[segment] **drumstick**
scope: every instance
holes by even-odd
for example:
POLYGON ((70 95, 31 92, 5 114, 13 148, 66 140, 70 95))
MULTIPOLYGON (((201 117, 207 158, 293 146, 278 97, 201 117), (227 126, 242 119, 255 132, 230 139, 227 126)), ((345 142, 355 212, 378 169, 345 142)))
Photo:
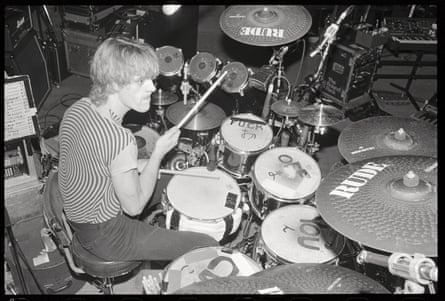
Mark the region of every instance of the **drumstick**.
POLYGON ((178 124, 177 127, 180 128, 187 122, 188 122, 190 118, 193 114, 197 112, 199 107, 209 95, 216 87, 228 73, 228 71, 225 71, 215 82, 206 92, 201 98, 192 108, 183 118, 178 124))
POLYGON ((178 175, 187 176, 191 176, 205 178, 218 180, 221 177, 217 176, 207 175, 205 174, 187 171, 181 171, 165 169, 159 169, 159 171, 160 173, 178 175))

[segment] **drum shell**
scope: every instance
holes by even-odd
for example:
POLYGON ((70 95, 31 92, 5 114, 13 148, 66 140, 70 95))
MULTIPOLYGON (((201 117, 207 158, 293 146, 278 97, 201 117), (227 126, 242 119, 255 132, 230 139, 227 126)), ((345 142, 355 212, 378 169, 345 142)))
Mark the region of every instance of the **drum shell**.
POLYGON ((237 149, 229 144, 223 139, 223 164, 224 168, 230 172, 235 174, 235 175, 243 177, 248 175, 256 159, 264 150, 264 149, 256 151, 245 151, 237 149))

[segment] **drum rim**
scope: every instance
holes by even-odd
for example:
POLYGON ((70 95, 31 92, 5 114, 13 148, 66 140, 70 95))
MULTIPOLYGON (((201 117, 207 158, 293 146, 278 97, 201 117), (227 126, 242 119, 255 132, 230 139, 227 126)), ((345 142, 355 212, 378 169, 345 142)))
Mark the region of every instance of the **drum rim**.
POLYGON ((271 138, 269 142, 261 149, 256 150, 252 151, 247 151, 239 149, 236 147, 228 144, 228 143, 224 136, 223 132, 223 128, 225 123, 229 122, 232 117, 243 116, 253 116, 257 118, 256 121, 264 121, 262 118, 254 114, 250 113, 239 113, 241 114, 237 114, 226 117, 222 122, 220 128, 219 132, 220 134, 220 138, 225 146, 227 145, 228 149, 232 151, 238 153, 242 153, 242 155, 248 155, 252 154, 252 155, 260 153, 267 151, 273 140, 273 130, 270 125, 266 123, 265 126, 269 129, 271 134, 271 138))
MULTIPOLYGON (((321 183, 321 170, 318 164, 314 159, 304 152, 298 149, 299 148, 289 147, 274 147, 274 148, 266 150, 261 154, 258 157, 252 165, 251 174, 252 181, 256 184, 258 183, 262 190, 267 192, 275 197, 274 193, 269 192, 263 185, 259 182, 255 172, 255 167, 261 155, 265 154, 265 153, 274 151, 278 149, 291 149, 296 150, 308 156, 315 164, 319 172, 320 176, 317 182, 318 182, 314 191, 308 193, 308 194, 292 199, 287 198, 279 197, 278 198, 286 200, 293 200, 306 199, 310 197, 314 194, 315 194, 321 183)), ((289 202, 283 201, 286 203, 291 203, 289 202)))
MULTIPOLYGON (((181 63, 179 69, 180 70, 174 71, 162 72, 160 67, 159 69, 159 73, 164 76, 174 76, 179 74, 181 70, 184 65, 184 57, 182 51, 182 49, 174 46, 169 45, 165 45, 158 48, 156 48, 155 52, 158 57, 158 53, 164 50, 165 49, 170 49, 177 50, 180 54, 181 52, 181 63)), ((161 66, 161 63, 159 63, 159 66, 161 66)))
POLYGON ((215 56, 209 52, 198 52, 190 59, 190 63, 189 66, 191 66, 192 64, 192 62, 197 56, 202 54, 211 56, 215 62, 215 68, 213 68, 212 72, 205 78, 207 79, 196 78, 192 72, 191 73, 191 68, 189 67, 190 73, 190 77, 195 81, 199 83, 203 83, 208 82, 217 74, 217 68, 218 70, 217 64, 217 60, 215 56))
MULTIPOLYGON (((187 254, 189 254, 199 250, 206 249, 215 249, 218 253, 223 251, 221 250, 223 249, 229 249, 233 251, 242 255, 243 259, 248 259, 247 261, 253 265, 250 266, 255 267, 257 267, 259 270, 253 273, 256 273, 264 270, 261 265, 261 264, 256 261, 242 252, 238 250, 229 248, 222 246, 207 246, 209 247, 204 247, 196 248, 176 258, 165 267, 162 272, 162 277, 161 282, 163 283, 167 282, 168 283, 166 280, 168 273, 173 266, 182 258, 187 254)), ((161 293, 166 293, 167 291, 162 289, 162 284, 161 286, 161 293)), ((227 254, 232 255, 232 254, 227 253, 227 254)))
MULTIPOLYGON (((263 231, 263 225, 266 220, 267 217, 272 214, 278 210, 283 209, 289 206, 285 206, 277 209, 271 212, 267 215, 266 216, 262 222, 258 236, 262 245, 265 247, 265 251, 270 251, 266 253, 272 253, 271 256, 273 255, 275 258, 279 258, 279 260, 283 260, 287 263, 289 264, 296 263, 305 263, 303 262, 296 262, 290 261, 282 257, 272 250, 267 244, 264 238, 263 231)), ((346 238, 331 227, 328 225, 331 229, 335 231, 341 238, 343 243, 341 244, 341 248, 339 248, 338 253, 330 259, 327 260, 322 262, 312 262, 321 264, 325 263, 329 263, 337 259, 343 251, 345 247, 346 243, 346 238)), ((302 204, 300 205, 296 204, 294 205, 288 205, 291 206, 302 206, 304 207, 313 209, 317 211, 319 216, 321 217, 320 213, 318 211, 315 207, 310 205, 302 204)))
MULTIPOLYGON (((189 216, 189 214, 186 214, 176 208, 172 203, 168 193, 170 184, 173 179, 179 175, 174 175, 171 179, 170 181, 165 188, 165 195, 168 203, 170 207, 188 218, 193 220, 204 221, 217 221, 222 220, 226 217, 233 214, 239 206, 241 202, 241 190, 237 183, 235 179, 234 179, 228 174, 221 170, 217 169, 214 170, 217 171, 221 173, 222 174, 227 175, 227 179, 233 180, 232 184, 236 184, 234 186, 238 193, 237 196, 237 201, 235 206, 231 211, 224 215, 217 218, 209 218, 205 219, 194 217, 189 216)), ((187 169, 205 169, 208 167, 202 166, 197 166, 195 167, 191 167, 187 169)))

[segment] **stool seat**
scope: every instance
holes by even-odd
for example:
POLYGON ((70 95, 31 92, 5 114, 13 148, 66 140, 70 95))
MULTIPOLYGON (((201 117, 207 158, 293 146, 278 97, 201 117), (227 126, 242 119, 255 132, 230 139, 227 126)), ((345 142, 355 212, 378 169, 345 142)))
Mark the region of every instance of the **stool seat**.
POLYGON ((102 278, 116 277, 127 274, 142 264, 142 261, 108 261, 98 257, 87 250, 82 246, 76 235, 74 235, 72 242, 72 252, 74 260, 78 266, 82 268, 86 273, 92 276, 102 278))

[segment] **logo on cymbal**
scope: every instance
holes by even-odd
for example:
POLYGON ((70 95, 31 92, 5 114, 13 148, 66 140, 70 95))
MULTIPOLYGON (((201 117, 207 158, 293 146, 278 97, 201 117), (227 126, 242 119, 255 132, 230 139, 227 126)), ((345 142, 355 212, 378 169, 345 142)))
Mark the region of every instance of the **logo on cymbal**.
POLYGON ((240 35, 243 36, 253 36, 272 37, 284 39, 284 29, 274 28, 253 27, 241 27, 240 31, 240 35))
POLYGON ((368 162, 359 169, 353 173, 349 176, 330 192, 329 195, 334 195, 350 199, 353 195, 359 191, 360 187, 365 185, 380 172, 384 170, 390 164, 377 164, 372 162, 368 162))

